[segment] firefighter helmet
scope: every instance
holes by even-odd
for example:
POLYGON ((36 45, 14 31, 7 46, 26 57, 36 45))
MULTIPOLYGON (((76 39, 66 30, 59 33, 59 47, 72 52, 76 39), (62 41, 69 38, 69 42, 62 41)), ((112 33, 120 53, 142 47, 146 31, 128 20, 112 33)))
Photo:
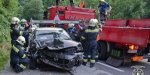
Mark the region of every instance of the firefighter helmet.
POLYGON ((17 24, 21 21, 16 17, 13 17, 11 21, 12 24, 17 24))
POLYGON ((95 19, 90 19, 89 24, 89 26, 95 26, 96 24, 96 23, 95 19))
POLYGON ((105 0, 100 0, 100 2, 105 2, 105 0))
POLYGON ((67 25, 69 26, 67 27, 71 28, 75 25, 72 23, 71 23, 67 25))
POLYGON ((98 20, 96 19, 94 19, 96 24, 98 24, 98 20))
POLYGON ((22 45, 26 44, 24 43, 26 42, 24 37, 23 36, 19 36, 16 41, 20 44, 22 45))
POLYGON ((27 21, 25 19, 21 19, 21 24, 25 24, 27 21))

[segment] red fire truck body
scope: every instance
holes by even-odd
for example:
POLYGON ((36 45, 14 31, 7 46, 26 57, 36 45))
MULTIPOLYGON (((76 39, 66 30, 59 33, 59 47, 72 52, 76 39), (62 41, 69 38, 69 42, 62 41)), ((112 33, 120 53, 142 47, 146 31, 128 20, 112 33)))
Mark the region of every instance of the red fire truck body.
MULTIPOLYGON (((118 66, 122 64, 123 63, 135 61, 139 61, 145 58, 150 58, 149 56, 145 57, 145 54, 149 53, 150 46, 149 42, 150 34, 150 19, 132 19, 130 20, 107 20, 105 24, 102 28, 102 32, 99 33, 100 37, 100 39, 98 42, 99 46, 98 44, 99 59, 107 59, 106 62, 111 65, 116 66, 118 66)), ((84 19, 88 21, 92 18, 96 18, 96 13, 94 9, 82 8, 67 6, 68 7, 59 6, 58 9, 59 14, 58 15, 61 21, 62 20, 79 20, 84 19)), ((54 20, 54 18, 56 14, 56 7, 54 6, 50 8, 48 8, 48 10, 47 15, 45 19, 48 20, 54 20)), ((64 28, 68 28, 67 24, 64 24, 64 28)), ((77 28, 78 30, 78 26, 76 26, 77 28)))

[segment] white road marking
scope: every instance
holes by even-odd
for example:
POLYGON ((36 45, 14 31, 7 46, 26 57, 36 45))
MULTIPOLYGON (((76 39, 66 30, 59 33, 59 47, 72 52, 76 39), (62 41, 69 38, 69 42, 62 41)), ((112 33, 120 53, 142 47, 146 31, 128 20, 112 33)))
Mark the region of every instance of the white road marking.
POLYGON ((100 62, 96 62, 99 64, 113 69, 121 72, 125 72, 125 71, 111 66, 100 62))

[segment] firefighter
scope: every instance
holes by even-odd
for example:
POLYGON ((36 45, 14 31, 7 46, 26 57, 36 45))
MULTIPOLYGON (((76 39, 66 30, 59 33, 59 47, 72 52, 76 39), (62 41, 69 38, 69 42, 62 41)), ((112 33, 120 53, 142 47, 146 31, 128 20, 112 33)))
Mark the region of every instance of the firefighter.
POLYGON ((28 30, 30 26, 28 25, 26 20, 24 19, 22 19, 21 22, 21 24, 19 28, 22 32, 23 31, 22 37, 23 35, 24 39, 25 37, 26 43, 24 44, 25 52, 28 46, 28 42, 29 32, 28 30))
POLYGON ((77 34, 75 34, 76 38, 76 41, 81 42, 81 40, 80 40, 82 35, 83 35, 86 29, 86 24, 84 20, 80 20, 80 23, 78 24, 79 30, 77 34))
POLYGON ((21 31, 19 31, 19 27, 18 26, 20 21, 17 17, 13 17, 11 21, 10 29, 11 43, 13 45, 19 36, 22 35, 23 32, 21 31))
POLYGON ((83 51, 84 49, 84 47, 85 41, 81 39, 81 36, 85 33, 86 27, 87 29, 86 22, 84 20, 80 20, 80 23, 78 24, 79 30, 77 34, 75 34, 75 38, 77 42, 81 42, 81 43, 83 47, 83 51))
POLYGON ((69 34, 73 40, 75 40, 76 28, 76 26, 75 28, 73 23, 69 23, 71 24, 68 24, 68 29, 67 29, 69 34))
POLYGON ((99 8, 98 12, 100 16, 100 20, 104 23, 109 15, 110 12, 112 8, 107 2, 104 1, 106 0, 100 0, 99 3, 98 8, 99 8))
POLYGON ((82 1, 79 6, 81 8, 85 8, 85 5, 84 0, 82 0, 82 1))
POLYGON ((24 31, 25 27, 25 23, 28 22, 24 19, 22 19, 20 23, 21 23, 19 27, 20 32, 21 31, 24 31))
POLYGON ((85 39, 84 53, 84 60, 83 65, 86 66, 88 60, 88 56, 91 56, 90 62, 90 66, 91 68, 94 67, 95 61, 95 55, 97 51, 97 41, 96 40, 99 30, 95 27, 96 25, 95 21, 96 20, 92 19, 89 21, 89 25, 87 29, 86 28, 84 35, 81 37, 84 41, 85 39))
POLYGON ((11 66, 15 71, 15 72, 19 73, 17 72, 22 72, 24 68, 25 70, 26 66, 28 66, 29 62, 29 61, 28 57, 27 59, 25 52, 24 54, 24 50, 22 46, 25 44, 25 38, 23 36, 19 36, 15 42, 17 43, 13 44, 13 46, 11 50, 10 57, 10 62, 11 66))

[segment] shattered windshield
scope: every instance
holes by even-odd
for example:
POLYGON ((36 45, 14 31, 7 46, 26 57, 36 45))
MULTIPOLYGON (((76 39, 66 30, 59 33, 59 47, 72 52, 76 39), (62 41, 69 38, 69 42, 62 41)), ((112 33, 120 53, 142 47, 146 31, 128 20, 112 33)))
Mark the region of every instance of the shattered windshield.
POLYGON ((38 30, 36 33, 36 39, 39 40, 53 39, 56 38, 62 39, 69 40, 71 39, 67 32, 63 30, 38 30))

